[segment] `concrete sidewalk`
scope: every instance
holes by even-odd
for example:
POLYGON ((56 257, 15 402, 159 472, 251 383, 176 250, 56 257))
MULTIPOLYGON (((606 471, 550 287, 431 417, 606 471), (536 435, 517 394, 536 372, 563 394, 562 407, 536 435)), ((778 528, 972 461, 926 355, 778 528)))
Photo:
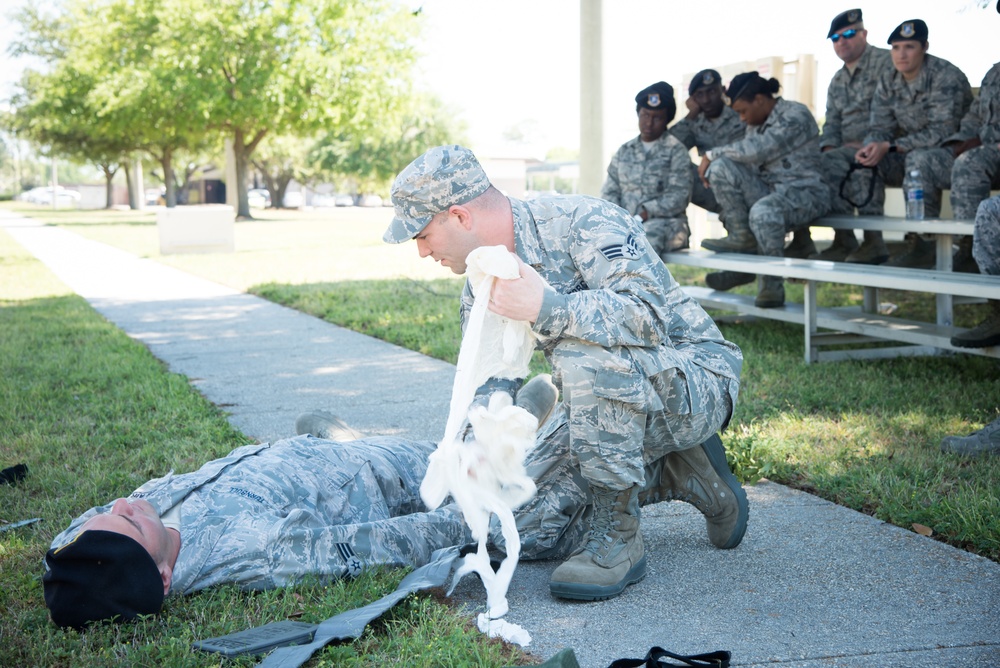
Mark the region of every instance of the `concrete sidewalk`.
MULTIPOLYGON (((666 503, 644 509, 643 530, 649 556, 649 576, 615 600, 596 603, 571 603, 551 598, 546 584, 555 562, 522 562, 510 590, 508 621, 523 626, 534 638, 528 650, 543 658, 571 646, 583 668, 602 668, 618 657, 642 657, 652 645, 687 654, 726 648, 733 653, 733 666, 783 665, 797 668, 895 666, 914 668, 997 668, 1000 664, 1000 565, 778 484, 762 483, 747 489, 751 504, 750 527, 740 548, 719 552, 708 543, 702 517, 686 503, 666 503)), ((298 412, 326 407, 363 432, 439 440, 446 419, 454 367, 75 235, 0 211, 0 225, 110 321, 144 344, 173 371, 185 375, 207 398, 230 413, 232 423, 252 439, 272 440, 291 435, 298 412)), ((456 592, 459 598, 481 607, 486 599, 478 583, 468 577, 456 592)))

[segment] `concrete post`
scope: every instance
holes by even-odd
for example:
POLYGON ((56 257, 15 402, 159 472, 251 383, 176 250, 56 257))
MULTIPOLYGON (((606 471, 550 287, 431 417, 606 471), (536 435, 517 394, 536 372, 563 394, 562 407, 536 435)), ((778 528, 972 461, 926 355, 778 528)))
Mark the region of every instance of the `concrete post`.
POLYGON ((598 196, 602 188, 606 166, 603 151, 603 89, 602 24, 602 0, 580 0, 580 168, 579 193, 598 196))

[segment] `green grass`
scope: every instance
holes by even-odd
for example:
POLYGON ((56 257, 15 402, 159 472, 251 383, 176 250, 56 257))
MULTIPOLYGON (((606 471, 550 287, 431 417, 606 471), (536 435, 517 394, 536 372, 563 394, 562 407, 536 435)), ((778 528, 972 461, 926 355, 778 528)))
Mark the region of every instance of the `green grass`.
MULTIPOLYGON (((721 325, 726 336, 741 346, 746 356, 740 398, 725 441, 733 469, 747 482, 763 477, 799 488, 909 529, 915 523, 933 528, 935 538, 1000 562, 1000 457, 968 460, 942 455, 937 446, 944 435, 973 432, 998 416, 1000 368, 996 360, 968 355, 809 364, 802 362, 802 327, 763 321, 721 325)), ((151 379, 115 394, 108 377, 71 382, 80 353, 63 358, 63 348, 88 341, 95 331, 127 348, 135 347, 95 315, 32 260, 7 248, 0 256, 0 326, 2 330, 0 454, 5 462, 27 461, 34 471, 28 484, 0 491, 0 519, 8 521, 46 514, 42 524, 0 536, 0 603, 13 606, 15 622, 4 621, 0 641, 0 665, 34 663, 29 660, 8 661, 4 653, 11 637, 28 657, 49 657, 76 650, 78 659, 55 662, 64 665, 85 664, 107 647, 150 652, 137 646, 205 628, 218 609, 236 618, 230 630, 279 618, 287 613, 261 606, 274 616, 242 617, 255 601, 299 595, 306 601, 329 594, 304 588, 251 596, 219 590, 210 603, 197 596, 173 602, 169 614, 130 636, 74 640, 46 625, 37 582, 38 562, 50 537, 86 508, 120 494, 167 467, 188 471, 240 442, 217 413, 210 424, 192 423, 188 437, 178 432, 186 418, 166 417, 156 424, 155 442, 202 438, 198 446, 174 446, 130 459, 132 447, 141 447, 145 423, 183 400, 150 401, 143 398, 151 379), (35 300, 27 283, 62 290, 35 300), (83 490, 57 488, 80 474, 85 469, 83 490), (16 319, 27 333, 12 343, 6 333, 16 319), (80 451, 115 465, 81 464, 80 451), (39 636, 20 641, 26 630, 39 636), (41 380, 36 366, 49 369, 41 380), (32 407, 47 400, 49 409, 32 407)), ((68 229, 237 288, 251 291, 342 325, 453 362, 459 345, 458 296, 462 282, 428 260, 418 260, 414 245, 387 246, 379 241, 392 210, 345 209, 309 212, 261 212, 260 220, 237 223, 235 254, 160 256, 152 214, 128 212, 31 212, 68 229)), ((327 652, 322 661, 338 665, 360 655, 366 661, 399 635, 392 616, 359 641, 327 652)), ((883 291, 882 300, 897 304, 899 317, 933 321, 934 307, 931 295, 883 291)), ((411 638, 427 665, 460 664, 416 628, 411 638)), ((823 285, 818 292, 821 305, 860 304, 861 291, 851 286, 823 285)), ((956 306, 956 322, 969 326, 984 317, 981 305, 956 306)), ((392 615, 426 615, 427 597, 414 597, 392 615)), ((704 272, 684 267, 670 267, 681 282, 703 282, 704 272)), ((181 382, 176 395, 212 411, 181 382)), ((171 659, 157 663, 184 665, 182 641, 171 659)), ((789 301, 801 300, 801 286, 787 285, 789 301)), ((140 348, 135 348, 159 373, 172 379, 140 348)))
MULTIPOLYGON (((59 630, 49 621, 41 588, 42 558, 53 536, 86 509, 127 493, 148 479, 171 471, 186 472, 249 441, 229 425, 224 413, 201 397, 183 377, 168 372, 146 349, 106 321, 0 229, 0 468, 24 462, 30 474, 17 485, 0 485, 0 525, 40 516, 41 522, 0 535, 0 666, 219 666, 217 657, 190 649, 191 642, 286 618, 313 622, 368 603, 395 589, 404 572, 396 570, 376 571, 328 586, 311 583, 275 591, 246 593, 228 586, 166 601, 165 614, 125 626, 92 628, 83 633, 59 630)), ((371 666, 392 664, 405 655, 409 666, 501 666, 531 662, 521 651, 485 637, 468 620, 431 594, 410 596, 367 629, 359 640, 326 648, 308 666, 371 666)), ((251 666, 256 662, 243 658, 228 665, 251 666)))

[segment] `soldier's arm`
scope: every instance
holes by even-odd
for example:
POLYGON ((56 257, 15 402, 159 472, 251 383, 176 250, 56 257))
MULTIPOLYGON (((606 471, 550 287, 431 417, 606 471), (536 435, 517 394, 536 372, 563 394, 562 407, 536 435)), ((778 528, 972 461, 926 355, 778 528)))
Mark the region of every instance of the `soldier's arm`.
POLYGON ((669 162, 662 176, 665 184, 660 196, 642 203, 650 217, 674 218, 684 215, 690 200, 693 183, 693 177, 690 159, 686 150, 681 142, 671 142, 669 149, 669 162))

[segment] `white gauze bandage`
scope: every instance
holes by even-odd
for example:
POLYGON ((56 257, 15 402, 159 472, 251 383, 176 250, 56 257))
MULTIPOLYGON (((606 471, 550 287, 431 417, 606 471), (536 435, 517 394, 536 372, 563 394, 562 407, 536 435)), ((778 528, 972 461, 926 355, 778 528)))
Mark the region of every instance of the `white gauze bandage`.
POLYGON ((533 446, 538 425, 537 417, 515 405, 507 393, 496 393, 490 398, 488 407, 479 406, 469 410, 477 388, 490 378, 519 379, 527 376, 535 339, 529 323, 510 320, 493 313, 487 308, 493 283, 497 278, 514 279, 519 277, 517 260, 504 246, 476 248, 467 258, 469 278, 475 298, 460 348, 449 414, 444 436, 430 459, 420 490, 423 500, 431 508, 437 508, 450 493, 460 508, 478 546, 477 552, 466 557, 454 576, 452 587, 468 572, 478 573, 487 590, 488 617, 495 619, 507 613, 506 593, 519 557, 520 543, 512 511, 535 495, 535 484, 525 473, 523 464, 525 453, 533 446), (486 547, 491 514, 497 514, 508 552, 497 573, 491 568, 486 547), (467 417, 473 427, 474 441, 462 442, 459 432, 467 417))

